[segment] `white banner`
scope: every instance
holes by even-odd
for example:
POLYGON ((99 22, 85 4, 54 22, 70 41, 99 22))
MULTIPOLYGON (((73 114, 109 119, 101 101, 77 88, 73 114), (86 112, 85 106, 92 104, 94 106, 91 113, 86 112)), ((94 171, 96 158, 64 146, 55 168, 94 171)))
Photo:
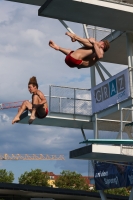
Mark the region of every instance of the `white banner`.
POLYGON ((129 73, 128 69, 125 70, 119 73, 105 81, 99 84, 93 88, 91 89, 92 101, 92 112, 95 113, 99 112, 100 111, 116 104, 126 99, 130 96, 130 92, 129 77, 129 73))

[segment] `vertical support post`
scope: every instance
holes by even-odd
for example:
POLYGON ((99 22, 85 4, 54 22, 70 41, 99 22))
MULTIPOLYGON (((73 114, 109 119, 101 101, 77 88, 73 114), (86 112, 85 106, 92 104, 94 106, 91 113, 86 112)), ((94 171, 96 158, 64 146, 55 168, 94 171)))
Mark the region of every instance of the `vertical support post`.
POLYGON ((121 113, 121 117, 120 115, 121 120, 121 124, 120 135, 120 139, 122 139, 123 127, 123 109, 121 107, 121 112, 120 110, 121 113))
POLYGON ((59 99, 59 113, 61 113, 61 96, 59 99))
POLYGON ((95 121, 93 122, 94 132, 94 138, 97 139, 99 138, 98 134, 98 130, 97 119, 97 114, 95 114, 95 121))
MULTIPOLYGON (((122 140, 123 126, 123 109, 121 107, 120 116, 121 120, 121 124, 120 127, 121 125, 120 130, 120 139, 122 140)), ((120 154, 122 154, 122 145, 121 143, 120 154)))
POLYGON ((103 200, 107 200, 105 193, 101 190, 99 191, 101 199, 103 200))
POLYGON ((133 34, 131 33, 126 33, 127 44, 127 48, 128 62, 129 75, 130 81, 130 90, 131 96, 133 99, 133 94, 132 90, 133 84, 133 70, 132 72, 133 68, 133 34))
POLYGON ((76 92, 74 87, 74 115, 75 117, 76 105, 76 101, 75 103, 76 96, 76 92))
MULTIPOLYGON (((84 140, 87 140, 86 136, 82 127, 81 130, 84 140)), ((90 161, 88 159, 88 178, 89 176, 89 167, 90 161)), ((91 160, 92 167, 94 168, 94 162, 91 160)), ((86 143, 86 146, 88 146, 88 143, 86 143)))
POLYGON ((133 200, 133 188, 132 186, 131 192, 129 198, 129 200, 133 200))
POLYGON ((90 68, 91 80, 91 87, 94 87, 96 84, 95 69, 95 66, 93 66, 90 68))
MULTIPOLYGON (((96 84, 95 68, 95 66, 92 66, 90 69, 91 79, 91 87, 94 87, 96 84)), ((94 134, 95 139, 99 138, 98 137, 98 133, 97 118, 97 114, 95 114, 95 121, 93 122, 94 134)), ((87 27, 84 23, 83 27, 86 38, 89 38, 88 31, 87 32, 87 27)), ((102 200, 106 200, 106 195, 105 197, 104 191, 100 190, 102 191, 99 191, 100 195, 102 200)), ((94 169, 94 163, 92 160, 92 165, 94 169)), ((94 31, 95 31, 95 38, 96 36, 96 27, 94 31)), ((88 164, 88 169, 89 167, 89 162, 88 164)), ((83 135, 83 132, 82 133, 83 135)))
MULTIPOLYGON (((131 119, 133 123, 133 107, 131 107, 131 119)), ((133 132, 133 128, 132 126, 132 130, 133 132)))
POLYGON ((51 85, 49 85, 49 114, 51 111, 51 85))

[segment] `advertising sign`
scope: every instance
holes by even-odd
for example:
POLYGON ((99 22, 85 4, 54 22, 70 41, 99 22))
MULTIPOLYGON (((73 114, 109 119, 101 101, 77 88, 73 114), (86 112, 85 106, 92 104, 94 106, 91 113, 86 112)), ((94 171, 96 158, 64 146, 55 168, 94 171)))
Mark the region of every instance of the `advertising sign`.
POLYGON ((102 190, 106 189, 117 188, 124 187, 133 186, 133 165, 131 166, 131 163, 126 163, 125 165, 119 164, 117 164, 103 163, 100 162, 95 164, 95 169, 94 173, 95 185, 97 190, 102 190), (130 166, 126 166, 129 164, 130 166))
POLYGON ((92 101, 92 112, 95 113, 99 112, 101 110, 105 109, 118 103, 128 98, 129 98, 130 94, 129 74, 129 73, 128 69, 125 70, 119 73, 105 81, 99 84, 91 89, 92 101))

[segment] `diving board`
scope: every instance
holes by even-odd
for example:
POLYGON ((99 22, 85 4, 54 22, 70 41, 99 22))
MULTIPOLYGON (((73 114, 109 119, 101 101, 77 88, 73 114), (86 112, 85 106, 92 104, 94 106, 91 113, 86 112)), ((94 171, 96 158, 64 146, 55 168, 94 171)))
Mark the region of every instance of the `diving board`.
MULTIPOLYGON (((91 122, 91 118, 90 116, 76 115, 74 116, 70 114, 53 113, 49 113, 47 117, 43 119, 39 119, 37 118, 33 121, 32 125, 37 125, 50 126, 66 128, 75 128, 82 129, 80 128, 87 129, 93 129, 93 123, 91 122)), ((28 121, 30 117, 30 112, 26 111, 20 117, 20 121, 18 123, 24 124, 28 124, 28 121)))
POLYGON ((69 152, 69 158, 72 159, 89 160, 95 160, 107 162, 108 161, 117 162, 133 162, 133 151, 132 146, 130 150, 129 151, 129 146, 123 146, 122 149, 122 154, 121 151, 121 146, 115 146, 105 145, 93 144, 91 145, 90 145, 73 150, 69 152))
POLYGON ((121 145, 119 144, 128 145, 133 145, 133 140, 129 140, 117 139, 90 139, 86 140, 82 142, 78 143, 80 144, 84 144, 82 143, 89 144, 87 143, 96 144, 108 144, 121 145))

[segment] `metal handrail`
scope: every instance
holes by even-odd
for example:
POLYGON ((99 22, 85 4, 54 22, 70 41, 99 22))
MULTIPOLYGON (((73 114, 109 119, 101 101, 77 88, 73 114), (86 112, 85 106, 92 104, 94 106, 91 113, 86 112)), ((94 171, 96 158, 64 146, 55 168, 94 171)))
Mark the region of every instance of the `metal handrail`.
POLYGON ((75 98, 63 97, 55 96, 51 96, 51 98, 55 98, 64 99, 76 100, 89 101, 93 101, 91 100, 81 99, 75 98))
POLYGON ((75 89, 82 90, 86 90, 91 91, 91 89, 78 88, 76 88, 65 86, 60 86, 50 85, 50 87, 54 87, 65 88, 75 89))

